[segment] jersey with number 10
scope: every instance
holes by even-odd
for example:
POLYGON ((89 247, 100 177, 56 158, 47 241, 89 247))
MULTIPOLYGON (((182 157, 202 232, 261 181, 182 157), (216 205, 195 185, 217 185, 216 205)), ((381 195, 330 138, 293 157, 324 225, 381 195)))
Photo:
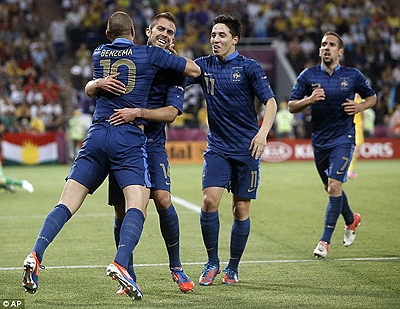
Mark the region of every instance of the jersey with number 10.
POLYGON ((274 96, 266 75, 259 63, 254 60, 240 55, 236 50, 233 54, 229 55, 224 62, 219 61, 217 57, 213 56, 200 57, 194 61, 201 69, 201 76, 195 79, 188 79, 188 84, 199 83, 203 90, 206 99, 208 120, 209 128, 207 149, 220 153, 236 155, 241 155, 252 154, 249 149, 251 141, 257 133, 259 129, 257 115, 255 108, 255 96, 264 103, 274 96))
MULTIPOLYGON (((122 81, 126 87, 126 94, 118 96, 103 91, 99 93, 96 102, 96 106, 92 122, 105 121, 114 113, 114 109, 125 108, 125 107, 132 108, 137 107, 146 108, 150 87, 155 76, 160 69, 169 69, 183 74, 186 64, 186 60, 158 47, 150 46, 136 46, 130 41, 126 39, 118 38, 111 44, 100 45, 93 53, 93 78, 96 79, 119 73, 118 80, 122 81)), ((139 124, 144 122, 139 119, 134 122, 139 124)))

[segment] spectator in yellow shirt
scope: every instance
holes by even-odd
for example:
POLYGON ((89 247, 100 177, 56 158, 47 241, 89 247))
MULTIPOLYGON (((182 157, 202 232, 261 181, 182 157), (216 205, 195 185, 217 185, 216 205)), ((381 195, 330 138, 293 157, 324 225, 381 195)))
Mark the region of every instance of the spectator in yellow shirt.
MULTIPOLYGON (((364 132, 363 123, 363 113, 357 113, 354 117, 356 141, 356 145, 354 150, 353 157, 351 163, 349 167, 348 174, 347 176, 352 179, 356 179, 357 178, 357 174, 355 172, 355 167, 360 150, 361 145, 364 143, 364 132)), ((357 94, 356 93, 354 101, 359 104, 362 100, 361 97, 357 94)))

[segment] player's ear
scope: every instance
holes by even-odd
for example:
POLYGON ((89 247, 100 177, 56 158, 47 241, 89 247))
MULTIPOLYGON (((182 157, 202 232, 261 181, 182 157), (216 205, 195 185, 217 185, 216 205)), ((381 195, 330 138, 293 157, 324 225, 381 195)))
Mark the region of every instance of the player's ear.
POLYGON ((105 32, 105 33, 107 37, 111 42, 112 40, 110 34, 107 29, 105 32))
POLYGON ((149 36, 150 38, 151 31, 149 27, 147 27, 145 31, 148 38, 149 36))

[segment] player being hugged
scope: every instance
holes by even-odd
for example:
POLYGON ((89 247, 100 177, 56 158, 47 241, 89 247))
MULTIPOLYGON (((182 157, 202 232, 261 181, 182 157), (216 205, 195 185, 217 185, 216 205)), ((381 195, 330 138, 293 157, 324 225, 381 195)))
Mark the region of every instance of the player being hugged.
MULTIPOLYGON (((165 129, 166 124, 174 121, 178 114, 182 114, 184 95, 184 76, 170 70, 160 70, 155 77, 151 86, 146 108, 129 108, 115 109, 108 122, 113 125, 120 125, 134 121, 138 118, 148 121, 143 130, 147 138, 146 145, 147 160, 152 184, 150 196, 154 201, 159 216, 160 228, 167 250, 169 258, 169 267, 173 278, 181 291, 188 292, 193 290, 194 284, 184 271, 180 262, 179 243, 179 219, 171 200, 171 190, 170 167, 165 147, 166 136, 165 129)), ((148 45, 156 46, 176 52, 172 49, 176 30, 174 15, 168 12, 163 12, 154 16, 146 30, 148 38, 148 45)), ((114 234, 117 248, 119 244, 120 229, 125 215, 125 201, 124 196, 112 171, 109 177, 109 205, 114 206, 115 214, 114 234)), ((116 74, 105 78, 101 78, 96 81, 90 81, 86 87, 87 94, 91 96, 95 95, 101 90, 120 95, 125 94, 125 84, 120 81, 116 74)), ((133 265, 133 257, 131 255, 127 270, 134 280, 136 277, 133 265)), ((122 287, 117 293, 124 294, 122 287)))
POLYGON ((38 274, 45 250, 69 219, 80 207, 88 193, 92 194, 101 184, 107 176, 112 171, 124 194, 126 214, 121 226, 119 246, 114 260, 107 268, 107 275, 117 280, 124 289, 127 295, 133 299, 142 299, 143 295, 140 288, 126 270, 130 256, 140 238, 146 214, 150 184, 146 160, 145 145, 146 137, 143 131, 143 121, 139 120, 119 126, 112 125, 107 121, 117 108, 132 107, 145 107, 153 78, 161 68, 172 70, 191 77, 197 77, 200 73, 199 67, 192 62, 154 46, 135 46, 133 42, 135 34, 133 23, 128 14, 119 11, 112 14, 108 21, 106 34, 112 43, 99 46, 93 53, 93 80, 111 75, 119 74, 120 79, 126 86, 125 94, 119 96, 106 92, 98 92, 93 119, 93 123, 75 160, 58 204, 46 217, 32 251, 25 260, 22 284, 26 291, 34 294, 38 287, 38 274))

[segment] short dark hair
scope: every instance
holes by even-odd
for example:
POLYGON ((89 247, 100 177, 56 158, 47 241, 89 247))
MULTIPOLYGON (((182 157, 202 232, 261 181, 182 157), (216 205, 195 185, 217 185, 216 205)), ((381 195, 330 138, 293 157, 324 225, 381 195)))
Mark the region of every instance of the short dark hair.
POLYGON ((109 19, 107 25, 107 30, 112 40, 119 37, 126 37, 130 35, 131 28, 133 24, 132 20, 128 14, 122 11, 117 11, 112 14, 109 19))
POLYGON ((242 27, 240 20, 236 17, 232 15, 228 14, 224 14, 218 16, 214 18, 213 22, 213 26, 219 23, 225 24, 229 29, 233 37, 237 36, 240 40, 241 35, 242 27))
POLYGON ((338 39, 339 43, 339 47, 340 49, 344 49, 344 45, 345 45, 343 40, 339 34, 333 31, 328 31, 324 33, 323 38, 329 35, 335 36, 338 39))
POLYGON ((168 12, 163 12, 154 16, 151 20, 150 25, 149 23, 149 28, 152 29, 157 21, 158 20, 161 18, 164 18, 170 21, 175 24, 175 18, 172 13, 168 12))

